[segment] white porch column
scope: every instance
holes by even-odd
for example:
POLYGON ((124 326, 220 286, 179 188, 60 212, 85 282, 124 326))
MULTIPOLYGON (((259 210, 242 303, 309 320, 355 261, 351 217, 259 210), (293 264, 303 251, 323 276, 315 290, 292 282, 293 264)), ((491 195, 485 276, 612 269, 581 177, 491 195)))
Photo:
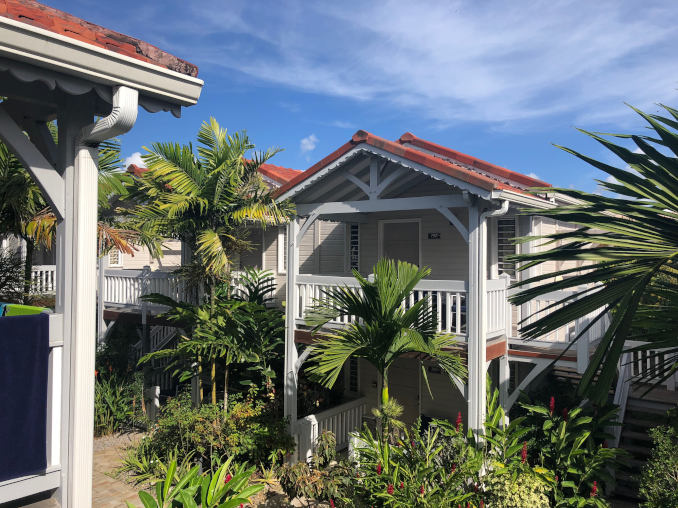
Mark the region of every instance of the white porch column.
POLYGON ((485 256, 483 226, 480 222, 480 211, 477 205, 469 207, 469 285, 467 297, 468 365, 468 427, 476 434, 481 433, 483 426, 486 394, 485 341, 482 335, 482 325, 481 321, 484 317, 482 306, 482 300, 480 278, 485 276, 483 258, 485 256))
POLYGON ((500 404, 503 408, 507 407, 509 397, 510 371, 509 356, 506 354, 499 358, 499 388, 500 404))
POLYGON ((108 265, 108 254, 100 254, 98 261, 99 268, 98 279, 97 306, 97 332, 98 346, 102 346, 103 339, 106 332, 106 327, 104 319, 104 304, 105 282, 105 272, 108 265))
POLYGON ((96 238, 97 210, 97 182, 96 149, 78 146, 77 141, 82 128, 92 122, 92 115, 81 102, 69 101, 66 113, 59 117, 59 165, 65 185, 65 219, 57 225, 57 275, 56 312, 63 313, 64 361, 63 377, 62 446, 62 478, 61 507, 91 507, 93 412, 94 385, 96 276, 97 244, 96 238))
POLYGON ((295 341, 295 322, 298 312, 299 303, 296 282, 299 271, 299 251, 297 243, 297 238, 299 231, 299 219, 295 217, 289 223, 287 227, 287 265, 286 310, 286 328, 284 374, 284 415, 289 418, 291 431, 294 435, 297 418, 297 379, 295 369, 298 356, 295 341))

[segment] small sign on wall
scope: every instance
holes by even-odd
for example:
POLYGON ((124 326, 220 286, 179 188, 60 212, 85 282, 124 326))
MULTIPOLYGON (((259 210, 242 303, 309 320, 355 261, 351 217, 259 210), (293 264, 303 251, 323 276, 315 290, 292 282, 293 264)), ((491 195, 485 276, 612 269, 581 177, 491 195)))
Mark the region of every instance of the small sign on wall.
POLYGON ((429 232, 428 235, 428 239, 431 240, 437 240, 441 238, 441 236, 440 232, 429 232))

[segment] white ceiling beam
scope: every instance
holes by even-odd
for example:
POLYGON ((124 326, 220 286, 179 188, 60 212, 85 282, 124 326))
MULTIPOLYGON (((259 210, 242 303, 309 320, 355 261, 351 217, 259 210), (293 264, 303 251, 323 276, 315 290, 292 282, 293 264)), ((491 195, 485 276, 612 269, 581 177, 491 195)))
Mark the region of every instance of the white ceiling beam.
MULTIPOLYGON (((303 194, 303 198, 305 201, 314 202, 329 192, 335 191, 340 185, 341 181, 345 178, 345 173, 337 172, 334 174, 329 174, 323 182, 318 182, 318 189, 314 191, 309 190, 303 194)), ((347 168, 346 171, 354 171, 354 173, 359 172, 369 165, 369 158, 363 158, 355 164, 347 168)), ((334 197, 338 201, 342 200, 340 198, 334 197)))
POLYGON ((468 202, 460 195, 441 195, 432 196, 386 199, 304 204, 297 204, 297 214, 301 216, 312 216, 318 213, 319 215, 336 214, 368 213, 390 211, 396 211, 430 209, 434 209, 438 207, 468 207, 468 202))
POLYGON ((442 206, 436 207, 436 209, 456 228, 463 238, 468 245, 469 239, 469 234, 468 230, 461 222, 454 213, 449 210, 449 208, 442 206))
MULTIPOLYGON (((419 173, 415 171, 409 172, 409 174, 404 175, 393 188, 390 189, 390 194, 397 195, 403 191, 411 186, 411 181, 415 180, 424 176, 419 173)), ((384 192, 387 190, 385 188, 384 192)), ((407 172, 407 168, 405 171, 407 172)))
POLYGON ((369 185, 368 185, 358 178, 350 173, 346 173, 345 176, 347 180, 348 180, 362 190, 366 195, 372 199, 372 195, 371 180, 369 185))
POLYGON ((384 193, 387 188, 392 183, 408 171, 402 167, 398 167, 381 181, 377 189, 377 197, 384 193))
POLYGON ((59 174, 30 140, 0 103, 0 138, 10 149, 31 175, 41 190, 43 195, 55 214, 58 220, 63 220, 65 216, 65 183, 59 174))

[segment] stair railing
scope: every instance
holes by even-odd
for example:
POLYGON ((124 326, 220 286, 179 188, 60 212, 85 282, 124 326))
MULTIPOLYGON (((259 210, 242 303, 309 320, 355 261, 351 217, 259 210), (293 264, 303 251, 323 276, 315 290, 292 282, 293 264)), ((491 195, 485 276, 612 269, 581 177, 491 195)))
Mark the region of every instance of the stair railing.
POLYGON ((619 373, 616 387, 614 395, 613 403, 620 408, 615 421, 619 424, 608 430, 614 437, 611 446, 615 448, 619 446, 625 415, 627 403, 631 385, 630 380, 632 376, 632 358, 630 353, 625 353, 620 357, 619 373))

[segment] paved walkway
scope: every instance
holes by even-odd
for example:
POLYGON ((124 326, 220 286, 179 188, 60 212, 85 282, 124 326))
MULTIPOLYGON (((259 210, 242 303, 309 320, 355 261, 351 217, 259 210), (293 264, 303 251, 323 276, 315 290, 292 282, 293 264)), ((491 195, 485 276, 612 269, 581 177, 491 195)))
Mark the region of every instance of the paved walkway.
POLYGON ((138 489, 128 483, 114 477, 113 472, 120 466, 125 455, 125 449, 140 438, 142 434, 125 434, 94 439, 93 481, 92 490, 92 508, 113 508, 126 507, 126 500, 139 507, 142 506, 138 496, 138 489))

